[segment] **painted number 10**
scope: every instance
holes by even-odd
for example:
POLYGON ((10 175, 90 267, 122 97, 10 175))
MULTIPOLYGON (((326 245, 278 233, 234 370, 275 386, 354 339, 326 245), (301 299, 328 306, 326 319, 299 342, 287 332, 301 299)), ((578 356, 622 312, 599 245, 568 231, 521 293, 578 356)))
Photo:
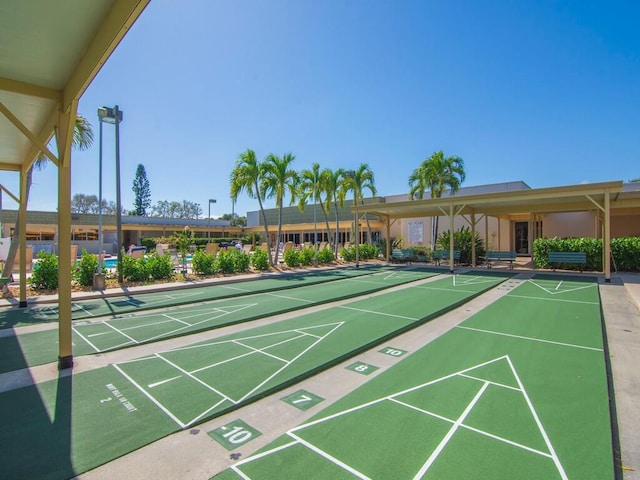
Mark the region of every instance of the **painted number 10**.
POLYGON ((390 348, 388 348, 383 352, 389 355, 395 356, 399 356, 403 355, 404 351, 390 348))
POLYGON ((252 433, 242 427, 238 426, 233 426, 230 431, 223 434, 223 437, 233 444, 238 444, 243 443, 247 441, 252 437, 252 433))

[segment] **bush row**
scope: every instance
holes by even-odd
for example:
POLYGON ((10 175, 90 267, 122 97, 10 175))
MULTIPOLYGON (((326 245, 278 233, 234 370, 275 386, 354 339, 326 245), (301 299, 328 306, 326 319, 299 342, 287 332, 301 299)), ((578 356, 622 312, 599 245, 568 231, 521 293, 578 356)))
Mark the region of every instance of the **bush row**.
MULTIPOLYGON (((602 271, 603 267, 602 262, 603 243, 602 239, 586 238, 539 238, 534 241, 533 250, 535 268, 550 268, 548 260, 549 252, 585 252, 587 261, 586 270, 595 271, 602 271)), ((635 272, 640 271, 640 237, 624 237, 611 239, 612 267, 615 271, 635 272)), ((565 269, 579 269, 579 266, 570 264, 561 266, 565 269)))

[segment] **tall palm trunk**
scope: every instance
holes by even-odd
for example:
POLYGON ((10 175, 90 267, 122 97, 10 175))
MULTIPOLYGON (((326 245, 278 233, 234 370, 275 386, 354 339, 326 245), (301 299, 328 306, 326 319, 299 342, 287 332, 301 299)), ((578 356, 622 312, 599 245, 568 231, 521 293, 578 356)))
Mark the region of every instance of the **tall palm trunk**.
MULTIPOLYGON (((19 234, 21 221, 23 220, 20 215, 20 211, 19 209, 10 246, 6 259, 4 268, 2 272, 2 277, 10 277, 13 271, 15 259, 19 245, 19 234)), ((26 178, 26 186, 24 202, 27 205, 30 189, 32 182, 33 166, 27 171, 26 178)))
POLYGON ((283 208, 281 203, 279 208, 278 219, 278 227, 276 240, 275 253, 275 257, 274 264, 276 265, 278 264, 279 250, 280 241, 282 224, 282 212, 283 208))
POLYGON ((334 243, 334 253, 336 260, 338 256, 339 232, 339 215, 338 206, 337 202, 334 202, 335 218, 336 225, 334 243))
POLYGON ((327 237, 328 241, 331 242, 331 232, 327 214, 324 203, 320 199, 320 205, 324 218, 326 227, 327 237))
MULTIPOLYGON (((261 195, 258 193, 257 196, 258 201, 261 214, 263 220, 263 224, 265 233, 265 240, 267 244, 267 251, 270 265, 274 267, 274 262, 271 253, 271 242, 268 227, 266 215, 261 198, 261 195)), ((255 183, 256 191, 259 192, 257 182, 255 183)))

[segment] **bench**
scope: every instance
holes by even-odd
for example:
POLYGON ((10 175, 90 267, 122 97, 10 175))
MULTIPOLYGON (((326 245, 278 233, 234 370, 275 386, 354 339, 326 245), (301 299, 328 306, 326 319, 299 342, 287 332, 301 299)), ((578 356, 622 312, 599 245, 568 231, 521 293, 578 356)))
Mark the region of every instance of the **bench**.
POLYGON ((391 259, 392 262, 409 262, 412 260, 413 252, 410 250, 396 248, 392 250, 391 259))
POLYGON ((580 266, 580 271, 581 273, 586 265, 586 252, 549 252, 548 262, 551 267, 554 264, 576 264, 580 266))
POLYGON ((513 262, 516 258, 516 251, 488 251, 485 258, 487 262, 487 268, 491 268, 492 262, 505 261, 509 261, 509 268, 513 270, 513 262))
MULTIPOLYGON (((436 250, 433 254, 433 258, 437 266, 439 266, 441 260, 450 260, 450 250, 436 250)), ((460 261, 460 250, 454 250, 454 264, 460 261)))

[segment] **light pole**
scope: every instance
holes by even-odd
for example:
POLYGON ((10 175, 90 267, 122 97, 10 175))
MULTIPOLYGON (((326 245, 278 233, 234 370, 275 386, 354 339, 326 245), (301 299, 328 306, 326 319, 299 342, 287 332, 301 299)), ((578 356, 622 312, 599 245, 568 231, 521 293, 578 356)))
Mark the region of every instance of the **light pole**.
POLYGON ((119 131, 119 124, 123 118, 123 114, 116 104, 115 108, 105 107, 98 108, 99 128, 99 201, 98 224, 98 278, 94 280, 94 288, 101 286, 104 290, 104 278, 102 275, 102 255, 103 243, 102 220, 102 154, 103 150, 102 145, 102 123, 106 123, 115 124, 115 149, 116 177, 116 208, 117 230, 116 234, 118 247, 117 254, 117 261, 118 281, 122 284, 122 259, 121 248, 122 239, 121 210, 120 179, 119 131))
POLYGON ((317 224, 316 207, 317 201, 316 194, 317 176, 317 172, 314 172, 313 187, 313 192, 314 206, 313 210, 314 222, 314 257, 313 261, 314 263, 314 267, 318 267, 318 253, 317 230, 317 224))
MULTIPOLYGON (((359 225, 358 216, 357 212, 354 212, 354 234, 356 242, 355 251, 355 267, 359 269, 359 225)), ((344 173, 345 177, 351 179, 353 184, 354 197, 353 204, 354 208, 356 205, 356 192, 355 179, 356 175, 355 171, 351 170, 344 173)))
POLYGON ((209 199, 208 202, 208 227, 207 238, 210 239, 210 233, 211 207, 211 203, 216 203, 216 199, 209 199))

